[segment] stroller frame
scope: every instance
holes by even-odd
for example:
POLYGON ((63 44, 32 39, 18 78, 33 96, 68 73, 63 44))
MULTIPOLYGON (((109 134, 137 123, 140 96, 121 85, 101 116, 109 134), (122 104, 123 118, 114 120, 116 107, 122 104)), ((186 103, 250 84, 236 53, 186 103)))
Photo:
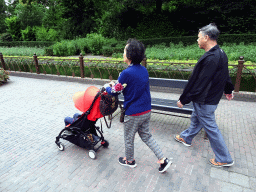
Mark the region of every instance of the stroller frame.
POLYGON ((101 130, 100 131, 100 127, 95 126, 96 121, 91 121, 86 118, 89 114, 96 100, 104 90, 102 88, 102 90, 98 92, 93 101, 89 109, 84 113, 74 122, 69 126, 64 128, 59 134, 56 138, 55 142, 57 146, 60 151, 64 151, 65 147, 63 146, 65 145, 60 142, 60 139, 63 139, 83 148, 89 149, 89 157, 93 159, 97 158, 96 157, 96 152, 102 147, 106 148, 110 145, 108 141, 104 139, 102 128, 102 124, 101 126, 101 130), (99 135, 96 133, 100 133, 100 137, 99 141, 93 142, 90 138, 90 134, 99 135), (95 146, 101 141, 101 145, 96 148, 95 146))

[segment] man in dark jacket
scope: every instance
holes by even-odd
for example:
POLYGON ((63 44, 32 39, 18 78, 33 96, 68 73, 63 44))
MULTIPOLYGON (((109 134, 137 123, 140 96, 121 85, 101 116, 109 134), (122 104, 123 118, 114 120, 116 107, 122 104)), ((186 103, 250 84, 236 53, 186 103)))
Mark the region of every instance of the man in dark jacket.
POLYGON ((186 146, 191 146, 192 140, 203 127, 206 132, 215 155, 215 159, 210 159, 210 164, 217 167, 228 166, 232 166, 234 162, 231 157, 221 133, 215 121, 215 115, 214 113, 221 98, 224 92, 228 100, 232 100, 234 87, 229 76, 228 65, 228 59, 226 53, 217 45, 217 39, 219 35, 219 31, 215 24, 209 24, 199 30, 198 41, 199 48, 204 49, 205 53, 199 60, 195 67, 191 76, 177 104, 181 108, 192 101, 194 107, 191 119, 191 124, 189 128, 184 131, 179 135, 175 135, 175 140, 182 143, 186 146))

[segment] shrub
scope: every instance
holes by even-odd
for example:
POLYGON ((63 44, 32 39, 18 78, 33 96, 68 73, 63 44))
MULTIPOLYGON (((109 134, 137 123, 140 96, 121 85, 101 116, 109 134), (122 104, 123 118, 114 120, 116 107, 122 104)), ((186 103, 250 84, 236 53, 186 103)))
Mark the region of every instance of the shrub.
POLYGON ((114 52, 121 50, 123 51, 123 50, 125 43, 121 42, 120 44, 116 39, 109 39, 105 38, 101 35, 100 34, 92 33, 93 34, 88 34, 86 38, 78 38, 74 40, 63 40, 60 42, 54 45, 53 48, 54 55, 62 56, 75 55, 82 53, 83 55, 87 53, 98 54, 96 55, 104 54, 102 53, 108 54, 113 51, 114 52), (103 46, 105 46, 104 51, 103 50, 103 46))
POLYGON ((105 46, 102 47, 102 52, 104 56, 112 56, 112 55, 114 52, 114 48, 109 45, 105 46))
POLYGON ((4 33, 0 35, 0 41, 3 42, 8 41, 8 42, 12 41, 12 35, 9 33, 4 33))
POLYGON ((80 52, 79 47, 78 49, 77 41, 75 40, 71 40, 73 41, 66 41, 67 51, 67 55, 78 55, 80 52))
POLYGON ((76 40, 70 40, 72 41, 66 40, 62 40, 62 41, 57 43, 53 45, 53 54, 59 56, 65 56, 76 55, 80 53, 79 45, 77 44, 76 40))
POLYGON ((59 36, 58 30, 57 32, 55 29, 49 29, 48 34, 48 38, 45 40, 52 41, 57 41, 60 39, 59 36))
POLYGON ((6 83, 9 78, 9 72, 6 72, 4 69, 0 68, 0 85, 2 85, 5 81, 6 83))
POLYGON ((106 46, 105 44, 102 48, 102 52, 104 56, 110 56, 116 53, 123 53, 126 42, 122 41, 118 42, 116 39, 112 38, 113 39, 107 39, 106 42, 106 46))
POLYGON ((91 33, 86 36, 88 48, 91 53, 94 54, 102 54, 102 48, 105 43, 105 38, 100 34, 95 33, 91 33))
POLYGON ((43 26, 40 27, 36 27, 36 37, 37 41, 59 41, 59 39, 60 41, 59 32, 54 29, 50 28, 52 29, 46 30, 48 29, 43 26))
POLYGON ((21 26, 20 22, 16 16, 14 16, 10 18, 6 18, 5 21, 6 24, 8 29, 7 28, 7 32, 11 34, 12 35, 12 39, 16 41, 19 41, 21 38, 21 26))
POLYGON ((87 43, 87 39, 85 38, 77 38, 76 41, 76 43, 80 52, 79 55, 81 52, 84 56, 86 53, 89 53, 89 48, 87 43))
POLYGON ((47 56, 53 56, 53 47, 52 46, 44 48, 44 55, 47 56))
POLYGON ((66 56, 67 54, 67 49, 66 45, 64 41, 60 41, 62 42, 59 42, 53 45, 53 54, 59 56, 66 56))
POLYGON ((23 42, 24 41, 34 41, 36 40, 35 29, 29 26, 28 25, 26 29, 21 31, 22 35, 23 42))
POLYGON ((48 37, 47 29, 46 28, 42 26, 43 27, 36 27, 36 37, 37 41, 46 41, 48 37))

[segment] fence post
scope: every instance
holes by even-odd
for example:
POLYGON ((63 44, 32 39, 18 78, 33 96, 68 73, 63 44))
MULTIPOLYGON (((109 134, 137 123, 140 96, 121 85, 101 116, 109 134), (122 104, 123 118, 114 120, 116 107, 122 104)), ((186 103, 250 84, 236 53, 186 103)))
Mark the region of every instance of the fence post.
POLYGON ((238 65, 237 74, 235 86, 235 92, 239 92, 241 80, 242 72, 244 65, 244 57, 242 56, 239 57, 238 65))
POLYGON ((38 61, 36 53, 33 54, 35 55, 33 55, 36 69, 36 73, 39 74, 40 74, 39 65, 38 66, 38 61))
POLYGON ((79 57, 80 63, 80 70, 81 78, 84 78, 84 63, 82 54, 81 52, 79 57))
POLYGON ((2 66, 5 71, 6 69, 5 62, 4 61, 2 53, 0 53, 0 57, 2 66))
POLYGON ((146 69, 147 67, 147 61, 145 60, 147 60, 146 56, 142 61, 141 63, 143 67, 144 66, 146 69))

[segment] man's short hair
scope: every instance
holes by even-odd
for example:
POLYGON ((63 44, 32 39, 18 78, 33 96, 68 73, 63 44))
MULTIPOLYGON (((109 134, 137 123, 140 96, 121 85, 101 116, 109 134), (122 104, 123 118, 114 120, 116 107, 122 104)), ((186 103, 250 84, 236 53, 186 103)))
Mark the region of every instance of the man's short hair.
POLYGON ((211 40, 217 40, 219 36, 220 32, 217 27, 214 23, 210 23, 209 25, 202 27, 204 28, 198 29, 200 30, 198 31, 203 33, 203 35, 208 35, 211 40))
POLYGON ((140 64, 141 62, 145 57, 145 48, 144 44, 136 39, 130 38, 129 40, 128 38, 127 44, 128 46, 126 48, 126 57, 130 60, 131 60, 133 64, 140 64))

